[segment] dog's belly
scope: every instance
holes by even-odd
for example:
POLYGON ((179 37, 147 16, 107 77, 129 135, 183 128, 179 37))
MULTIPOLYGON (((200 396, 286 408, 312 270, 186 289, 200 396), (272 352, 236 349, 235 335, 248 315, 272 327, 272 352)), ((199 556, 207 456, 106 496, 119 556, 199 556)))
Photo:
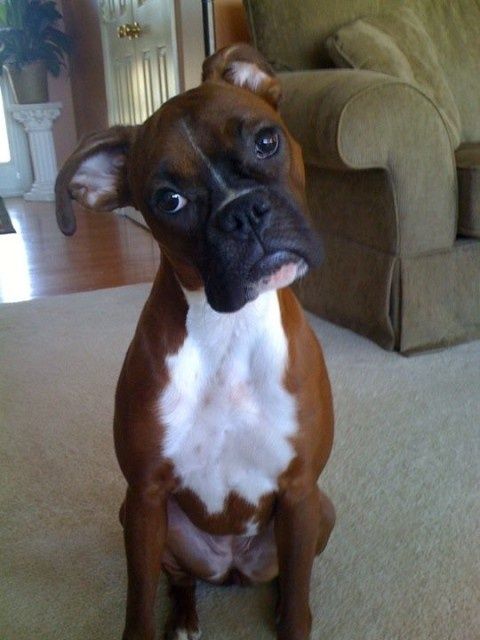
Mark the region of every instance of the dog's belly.
POLYGON ((217 584, 234 583, 259 583, 271 581, 278 573, 277 553, 273 529, 273 520, 260 532, 253 536, 217 535, 208 534, 194 525, 179 506, 174 498, 170 498, 168 505, 168 533, 166 549, 162 559, 163 568, 175 579, 179 581, 187 575, 217 584))
MULTIPOLYGON (((295 454, 291 439, 297 431, 296 406, 294 397, 285 390, 283 380, 288 354, 288 346, 281 320, 277 292, 266 293, 236 313, 220 314, 211 309, 200 293, 188 295, 187 336, 179 351, 166 359, 170 381, 160 397, 159 412, 165 428, 163 455, 172 461, 180 489, 191 491, 201 502, 208 515, 221 515, 231 495, 236 495, 254 508, 258 506, 262 497, 277 491, 279 475, 286 470, 295 454)), ((245 533, 252 533, 252 528, 246 527, 245 533)))

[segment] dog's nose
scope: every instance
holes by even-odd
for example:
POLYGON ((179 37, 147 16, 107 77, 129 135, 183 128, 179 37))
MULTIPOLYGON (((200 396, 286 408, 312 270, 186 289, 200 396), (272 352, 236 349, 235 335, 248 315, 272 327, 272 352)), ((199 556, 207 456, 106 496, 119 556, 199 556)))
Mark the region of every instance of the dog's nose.
POLYGON ((270 217, 271 205, 267 196, 259 194, 253 195, 249 194, 234 199, 216 213, 215 220, 215 225, 221 230, 227 233, 235 233, 241 236, 246 236, 252 231, 261 231, 266 225, 270 217))

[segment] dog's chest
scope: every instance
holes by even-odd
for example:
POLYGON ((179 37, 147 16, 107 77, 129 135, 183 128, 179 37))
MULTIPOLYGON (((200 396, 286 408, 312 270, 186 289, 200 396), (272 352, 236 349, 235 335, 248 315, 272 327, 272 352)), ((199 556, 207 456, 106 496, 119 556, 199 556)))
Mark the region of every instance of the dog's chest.
POLYGON ((286 469, 295 453, 290 440, 297 430, 295 399, 284 388, 283 381, 288 354, 288 345, 281 321, 277 293, 273 291, 264 294, 238 312, 231 314, 217 314, 206 302, 203 293, 188 293, 187 336, 180 350, 166 359, 170 381, 159 399, 160 416, 165 427, 163 454, 173 462, 176 475, 180 478, 182 488, 189 488, 202 500, 210 514, 221 512, 226 498, 233 492, 255 506, 262 496, 276 489, 278 476, 286 469))

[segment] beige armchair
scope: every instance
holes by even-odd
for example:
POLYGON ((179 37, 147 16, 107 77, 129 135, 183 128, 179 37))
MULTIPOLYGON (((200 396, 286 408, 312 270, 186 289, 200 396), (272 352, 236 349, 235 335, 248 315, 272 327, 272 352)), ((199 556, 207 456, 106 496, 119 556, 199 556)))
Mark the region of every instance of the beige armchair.
POLYGON ((254 43, 280 71, 284 90, 282 110, 286 123, 303 148, 307 174, 307 193, 314 222, 326 242, 326 259, 322 268, 311 274, 298 286, 298 293, 305 307, 320 315, 369 337, 387 349, 395 349, 404 353, 437 347, 480 336, 480 142, 480 50, 480 4, 474 0, 417 0, 412 2, 361 0, 355 2, 315 1, 245 0, 254 43), (456 130, 435 97, 418 82, 364 69, 333 69, 327 50, 328 37, 354 19, 396 9, 406 4, 419 18, 436 50, 429 51, 442 67, 458 119, 456 130))

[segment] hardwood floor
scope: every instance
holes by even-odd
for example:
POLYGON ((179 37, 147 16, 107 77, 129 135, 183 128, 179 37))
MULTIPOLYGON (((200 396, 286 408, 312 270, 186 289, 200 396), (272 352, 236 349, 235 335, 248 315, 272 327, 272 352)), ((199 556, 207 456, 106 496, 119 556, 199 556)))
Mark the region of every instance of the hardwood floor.
POLYGON ((0 235, 0 302, 12 302, 50 295, 90 290, 152 281, 159 264, 159 249, 149 232, 127 218, 108 213, 94 213, 76 209, 78 226, 76 234, 68 238, 62 235, 56 224, 53 203, 29 203, 20 198, 5 199, 5 204, 17 233, 0 235))

